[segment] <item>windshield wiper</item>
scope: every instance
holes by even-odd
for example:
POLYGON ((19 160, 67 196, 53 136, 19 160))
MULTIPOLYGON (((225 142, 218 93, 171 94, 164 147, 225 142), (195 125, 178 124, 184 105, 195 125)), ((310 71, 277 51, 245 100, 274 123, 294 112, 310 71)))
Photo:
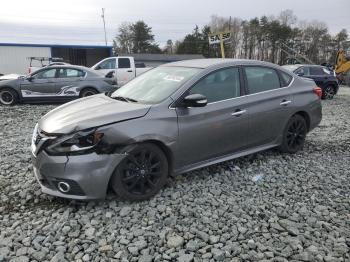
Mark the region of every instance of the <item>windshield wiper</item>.
POLYGON ((112 98, 120 101, 131 102, 137 103, 138 101, 134 99, 126 97, 120 96, 115 96, 117 97, 112 97, 112 98))

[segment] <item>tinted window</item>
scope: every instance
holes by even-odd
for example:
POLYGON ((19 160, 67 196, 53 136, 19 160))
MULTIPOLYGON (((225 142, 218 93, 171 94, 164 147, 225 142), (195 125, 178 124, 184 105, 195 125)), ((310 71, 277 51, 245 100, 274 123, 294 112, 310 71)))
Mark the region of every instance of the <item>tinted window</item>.
POLYGON ((323 75, 324 73, 323 69, 320 67, 310 67, 310 75, 323 75))
POLYGON ((39 79, 41 79, 54 78, 56 73, 56 69, 51 69, 47 70, 44 70, 39 72, 34 75, 34 78, 39 79))
POLYGON ((101 69, 115 69, 116 67, 116 60, 114 57, 113 59, 109 59, 99 64, 98 67, 101 69))
POLYGON ((239 73, 238 68, 226 68, 228 69, 223 69, 210 74, 201 80, 190 90, 190 94, 201 94, 207 97, 208 103, 232 98, 240 96, 240 86, 239 73))
POLYGON ((291 76, 288 74, 284 72, 280 71, 280 74, 282 79, 283 87, 288 86, 292 80, 292 76, 291 76))
POLYGON ((249 93, 252 94, 265 91, 276 89, 280 88, 280 81, 277 73, 274 69, 263 67, 246 67, 245 70, 246 74, 249 93))
POLYGON ((59 78, 63 78, 76 77, 82 77, 86 74, 83 71, 74 69, 59 69, 59 78))
POLYGON ((294 72, 294 73, 298 75, 310 75, 309 68, 310 67, 301 67, 294 72))
POLYGON ((118 61, 118 68, 130 68, 130 59, 128 58, 119 58, 118 61))

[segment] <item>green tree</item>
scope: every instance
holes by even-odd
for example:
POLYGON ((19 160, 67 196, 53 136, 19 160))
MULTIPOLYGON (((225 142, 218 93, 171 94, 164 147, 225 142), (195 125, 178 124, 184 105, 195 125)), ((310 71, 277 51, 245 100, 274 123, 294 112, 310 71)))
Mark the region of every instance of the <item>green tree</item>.
POLYGON ((132 24, 131 28, 132 34, 132 41, 133 47, 132 49, 134 53, 147 53, 160 52, 160 50, 158 46, 154 44, 154 36, 152 33, 152 28, 147 25, 144 21, 137 21, 136 23, 132 24))

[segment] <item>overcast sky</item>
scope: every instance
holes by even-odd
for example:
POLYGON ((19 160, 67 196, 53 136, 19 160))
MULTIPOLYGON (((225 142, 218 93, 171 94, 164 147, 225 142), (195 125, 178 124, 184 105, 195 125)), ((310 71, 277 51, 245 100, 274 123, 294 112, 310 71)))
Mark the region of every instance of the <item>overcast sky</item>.
POLYGON ((163 46, 167 39, 177 40, 183 38, 186 34, 191 32, 196 24, 201 27, 209 22, 212 15, 239 17, 243 19, 249 19, 256 16, 269 15, 278 15, 282 10, 291 9, 299 20, 318 20, 326 23, 331 33, 336 33, 345 27, 350 33, 350 0, 218 0, 214 1, 204 0, 174 0, 170 1, 162 0, 60 0, 56 1, 40 0, 2 0, 0 4, 0 42, 55 44, 81 44, 92 45, 104 43, 103 23, 101 17, 101 7, 106 8, 105 14, 107 31, 109 43, 116 34, 118 26, 121 22, 143 20, 152 28, 158 43, 163 46))

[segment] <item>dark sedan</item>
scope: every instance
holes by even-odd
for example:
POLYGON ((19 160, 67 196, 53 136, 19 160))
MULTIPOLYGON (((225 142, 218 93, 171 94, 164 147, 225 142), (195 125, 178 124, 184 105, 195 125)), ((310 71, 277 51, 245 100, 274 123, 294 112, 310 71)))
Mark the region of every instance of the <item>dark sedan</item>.
POLYGON ((0 103, 4 105, 12 105, 23 102, 65 102, 76 98, 89 96, 99 93, 115 91, 116 89, 116 84, 113 79, 107 78, 88 68, 79 66, 65 65, 61 65, 57 66, 52 66, 41 69, 25 77, 20 77, 16 79, 0 81, 0 103))
POLYGON ((337 79, 333 71, 332 71, 326 67, 322 66, 314 65, 298 64, 293 65, 288 65, 282 66, 286 69, 293 72, 299 76, 309 78, 314 80, 317 86, 321 87, 322 91, 322 99, 333 99, 334 95, 338 93, 339 85, 337 79))

